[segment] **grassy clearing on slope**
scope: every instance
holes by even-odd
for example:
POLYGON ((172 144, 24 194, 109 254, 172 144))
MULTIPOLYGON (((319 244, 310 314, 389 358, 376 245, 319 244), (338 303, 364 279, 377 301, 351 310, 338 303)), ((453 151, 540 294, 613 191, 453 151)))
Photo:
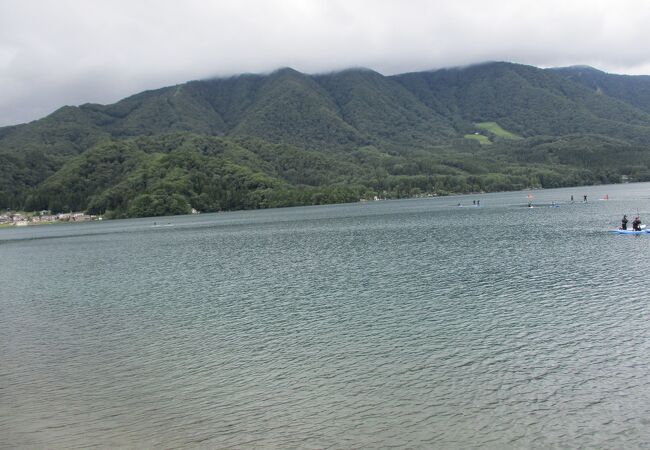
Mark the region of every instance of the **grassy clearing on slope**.
POLYGON ((467 134, 463 136, 465 137, 463 138, 476 140, 482 145, 488 145, 492 143, 488 137, 480 134, 467 134))
POLYGON ((506 130, 502 128, 495 122, 483 122, 473 124, 479 129, 487 131, 495 135, 496 136, 501 137, 507 139, 521 139, 521 137, 506 130))

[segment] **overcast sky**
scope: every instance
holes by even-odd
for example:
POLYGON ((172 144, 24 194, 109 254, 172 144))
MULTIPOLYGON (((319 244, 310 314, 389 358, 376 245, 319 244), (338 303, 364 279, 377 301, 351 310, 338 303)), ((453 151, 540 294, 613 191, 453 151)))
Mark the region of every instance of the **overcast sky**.
POLYGON ((613 73, 650 74, 650 2, 639 0, 229 0, 0 0, 0 126, 21 123, 45 116, 63 105, 78 105, 88 102, 111 103, 139 91, 196 79, 250 72, 267 72, 288 65, 306 74, 352 67, 368 67, 386 75, 491 61, 511 61, 543 67, 587 64, 613 73))

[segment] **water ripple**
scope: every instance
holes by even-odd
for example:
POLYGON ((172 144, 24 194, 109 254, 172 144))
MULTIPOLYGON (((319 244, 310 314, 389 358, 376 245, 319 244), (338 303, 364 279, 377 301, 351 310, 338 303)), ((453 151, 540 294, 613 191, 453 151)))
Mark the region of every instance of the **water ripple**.
MULTIPOLYGON (((650 440, 650 334, 647 329, 649 279, 638 270, 635 255, 648 254, 650 240, 607 235, 604 231, 585 231, 583 224, 614 216, 637 200, 530 210, 513 205, 513 193, 483 197, 480 210, 450 208, 456 199, 268 211, 169 219, 177 225, 161 232, 144 221, 115 222, 92 229, 59 228, 44 235, 6 239, 0 249, 3 265, 0 281, 0 446, 11 448, 397 448, 644 447, 650 440)), ((569 196, 569 190, 539 194, 569 196)))

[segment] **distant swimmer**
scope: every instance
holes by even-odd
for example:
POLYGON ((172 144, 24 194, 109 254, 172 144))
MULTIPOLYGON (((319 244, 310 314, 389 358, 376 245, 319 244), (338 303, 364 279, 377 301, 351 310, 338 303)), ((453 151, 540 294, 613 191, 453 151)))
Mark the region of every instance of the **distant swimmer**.
POLYGON ((570 200, 572 202, 574 202, 574 197, 572 194, 570 200))
POLYGON ((583 202, 585 202, 586 204, 587 200, 587 195, 583 195, 583 202))

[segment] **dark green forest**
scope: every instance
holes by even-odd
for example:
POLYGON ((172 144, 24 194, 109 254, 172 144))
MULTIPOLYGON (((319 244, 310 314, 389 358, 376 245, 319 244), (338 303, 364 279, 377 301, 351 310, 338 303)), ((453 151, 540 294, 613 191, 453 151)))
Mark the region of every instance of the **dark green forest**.
POLYGON ((248 75, 200 81, 144 92, 110 105, 87 104, 77 107, 66 106, 44 118, 27 124, 0 128, 0 208, 18 210, 84 211, 116 218, 190 213, 192 207, 203 212, 349 202, 376 197, 389 198, 571 186, 617 182, 650 180, 650 78, 614 75, 583 67, 544 70, 510 63, 491 63, 468 67, 390 76, 359 69, 309 76, 287 68, 267 75, 248 75))

